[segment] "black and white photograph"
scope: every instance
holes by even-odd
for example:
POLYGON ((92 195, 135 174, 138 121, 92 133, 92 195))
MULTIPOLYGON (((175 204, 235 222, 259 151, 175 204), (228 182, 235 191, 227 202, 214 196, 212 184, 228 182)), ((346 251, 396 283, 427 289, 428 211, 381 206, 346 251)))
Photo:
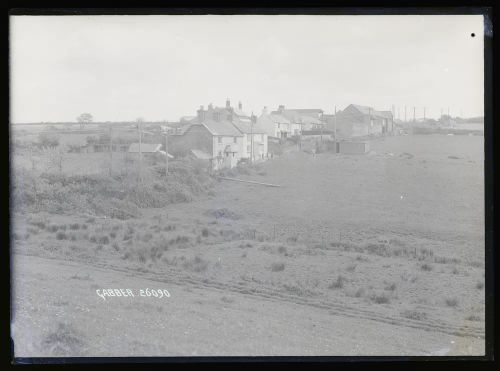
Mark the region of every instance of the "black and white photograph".
POLYGON ((9 15, 11 339, 15 359, 55 357, 257 357, 332 356, 457 357, 486 355, 485 130, 485 33, 491 32, 484 14, 295 14, 9 15))

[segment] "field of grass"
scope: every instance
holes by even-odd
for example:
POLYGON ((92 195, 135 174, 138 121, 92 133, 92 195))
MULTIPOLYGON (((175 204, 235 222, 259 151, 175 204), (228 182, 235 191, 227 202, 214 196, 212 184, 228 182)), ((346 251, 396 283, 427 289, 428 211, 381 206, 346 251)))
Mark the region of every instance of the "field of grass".
MULTIPOLYGON (((23 263, 14 268, 22 278, 15 296, 16 307, 23 308, 23 323, 17 322, 17 337, 26 340, 26 331, 42 309, 36 304, 29 304, 37 301, 37 282, 46 293, 54 283, 66 311, 43 312, 44 319, 64 319, 61 331, 35 325, 39 342, 57 343, 54 333, 69 334, 65 349, 56 348, 48 353, 71 353, 78 345, 74 337, 91 344, 85 333, 73 336, 68 328, 82 318, 77 300, 86 301, 97 317, 102 314, 86 299, 74 298, 73 282, 81 282, 80 293, 98 301, 94 290, 105 285, 94 277, 94 269, 103 269, 111 275, 105 284, 118 286, 124 274, 130 282, 141 279, 176 287, 180 291, 177 315, 187 306, 192 313, 187 318, 204 318, 223 327, 227 340, 259 323, 278 323, 283 332, 299 329, 310 342, 277 340, 263 327, 257 335, 268 347, 265 354, 284 355, 303 347, 305 354, 364 354, 447 355, 484 354, 484 242, 483 137, 434 135, 393 137, 372 141, 370 154, 355 156, 322 153, 314 157, 303 152, 293 151, 248 169, 238 170, 235 177, 282 185, 279 189, 219 180, 212 195, 199 198, 190 203, 172 204, 160 209, 145 209, 139 218, 124 220, 90 217, 68 212, 57 214, 40 213, 15 215, 13 249, 23 263), (66 276, 42 288, 47 279, 55 280, 52 263, 42 263, 45 258, 74 266, 76 277, 70 285, 66 276), (339 320, 337 333, 328 332, 328 321, 339 320), (231 312, 226 326, 215 310, 231 312), (274 318, 280 310, 294 312, 289 318, 274 318), (429 337, 427 343, 416 344, 414 338, 429 337), (308 318, 301 323, 294 320, 299 313, 308 318), (195 291, 202 290, 207 296, 202 300, 195 291), (37 264, 36 273, 30 273, 30 264, 37 264), (217 306, 207 305, 206 301, 217 301, 217 306), (323 335, 314 340, 315 330, 323 335), (354 338, 359 348, 352 348, 354 338)), ((262 354, 264 348, 244 348, 218 339, 222 330, 210 332, 197 321, 187 330, 179 325, 162 340, 167 348, 156 349, 157 337, 143 335, 134 355, 149 355, 156 352, 170 355, 227 354, 223 347, 236 354, 262 354), (205 343, 170 351, 169 344, 178 336, 189 339, 184 332, 204 334, 205 343)), ((112 335, 104 335, 97 329, 91 329, 102 337, 100 354, 117 354, 111 343, 112 335)), ((114 303, 114 315, 126 318, 133 302, 124 300, 114 303)), ((144 317, 158 318, 158 308, 142 307, 144 317)), ((142 326, 135 313, 134 322, 127 321, 130 331, 137 333, 142 326)), ((29 348, 19 347, 21 353, 40 348, 38 343, 29 348)), ((82 352, 92 356, 96 350, 88 349, 82 352)), ((169 315, 162 311, 161 317, 168 321, 169 315)))

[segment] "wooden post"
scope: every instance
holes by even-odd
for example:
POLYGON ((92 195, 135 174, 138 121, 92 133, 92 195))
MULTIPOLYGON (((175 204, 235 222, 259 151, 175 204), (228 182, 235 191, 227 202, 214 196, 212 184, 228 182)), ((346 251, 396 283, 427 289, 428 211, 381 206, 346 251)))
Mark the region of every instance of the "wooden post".
POLYGON ((253 139, 253 120, 254 120, 253 116, 253 112, 252 111, 251 120, 251 163, 253 164, 254 160, 254 156, 253 139))
POLYGON ((141 184, 143 182, 142 173, 142 129, 142 119, 139 119, 138 122, 139 142, 139 180, 141 184))
POLYGON ((166 129, 165 136, 165 153, 166 151, 165 173, 166 177, 168 174, 168 166, 169 168, 168 160, 169 162, 168 155, 168 129, 166 129))
POLYGON ((337 133, 337 119, 336 117, 337 113, 336 106, 335 104, 334 111, 334 135, 335 151, 336 153, 337 133))
POLYGON ((112 153, 113 151, 112 144, 113 146, 112 133, 112 127, 110 123, 109 130, 110 139, 109 144, 109 155, 110 159, 109 172, 110 177, 112 174, 112 165, 113 157, 112 153))

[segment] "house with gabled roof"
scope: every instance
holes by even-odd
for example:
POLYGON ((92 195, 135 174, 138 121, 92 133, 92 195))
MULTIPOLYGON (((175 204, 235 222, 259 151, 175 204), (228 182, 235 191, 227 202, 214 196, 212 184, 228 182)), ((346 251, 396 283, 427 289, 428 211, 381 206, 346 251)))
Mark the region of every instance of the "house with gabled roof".
POLYGON ((273 138, 284 139, 292 136, 293 132, 292 125, 289 119, 280 114, 274 113, 270 113, 267 111, 267 107, 264 107, 262 113, 257 120, 257 124, 262 128, 269 138, 273 138))
POLYGON ((342 111, 337 112, 336 115, 326 115, 324 116, 328 130, 336 130, 337 137, 341 139, 346 138, 359 137, 373 135, 381 135, 392 134, 394 129, 394 123, 393 116, 391 111, 383 111, 377 110, 372 107, 353 104, 351 104, 342 111))
POLYGON ((285 105, 280 105, 277 111, 270 112, 273 114, 277 114, 281 115, 285 117, 290 121, 291 125, 291 129, 292 135, 299 135, 302 130, 310 130, 321 129, 324 124, 321 120, 323 114, 323 110, 318 108, 306 109, 285 109, 285 105))
POLYGON ((259 124, 256 116, 252 115, 250 118, 242 117, 237 117, 233 118, 232 123, 244 136, 243 139, 243 148, 241 157, 245 159, 249 159, 252 161, 258 161, 266 159, 268 154, 268 135, 263 127, 259 124))
POLYGON ((173 135, 169 135, 169 143, 172 153, 186 155, 193 152, 190 150, 198 150, 194 153, 204 153, 208 155, 213 169, 230 168, 234 167, 244 157, 243 148, 245 135, 232 123, 236 116, 233 110, 218 107, 214 107, 211 103, 206 110, 202 105, 197 112, 197 116, 188 123, 179 131, 173 135))

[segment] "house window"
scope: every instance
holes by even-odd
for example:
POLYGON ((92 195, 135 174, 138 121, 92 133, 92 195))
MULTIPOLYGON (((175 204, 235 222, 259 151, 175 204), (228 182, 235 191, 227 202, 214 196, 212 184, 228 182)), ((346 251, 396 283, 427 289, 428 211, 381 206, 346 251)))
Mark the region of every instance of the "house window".
POLYGON ((218 143, 221 144, 222 144, 222 137, 219 136, 218 139, 218 143))
POLYGON ((233 140, 234 143, 237 143, 237 137, 234 137, 233 140))

